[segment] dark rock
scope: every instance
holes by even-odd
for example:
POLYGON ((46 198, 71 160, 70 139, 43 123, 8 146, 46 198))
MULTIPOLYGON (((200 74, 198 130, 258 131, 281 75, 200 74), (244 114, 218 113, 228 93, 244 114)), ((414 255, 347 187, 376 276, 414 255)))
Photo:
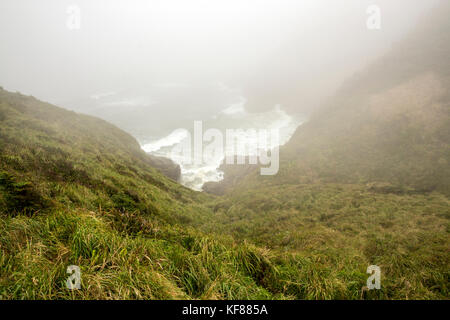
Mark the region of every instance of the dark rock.
POLYGON ((174 162, 170 159, 149 154, 148 155, 150 160, 149 162, 151 166, 159 170, 166 176, 178 182, 180 181, 181 173, 181 169, 179 165, 174 162))

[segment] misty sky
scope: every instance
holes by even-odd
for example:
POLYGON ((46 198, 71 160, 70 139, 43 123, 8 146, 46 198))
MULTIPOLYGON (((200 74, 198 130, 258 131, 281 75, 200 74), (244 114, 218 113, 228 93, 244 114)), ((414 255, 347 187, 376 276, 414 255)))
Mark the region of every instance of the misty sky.
MULTIPOLYGON (((195 117, 222 110, 244 96, 246 110, 257 111, 270 109, 279 104, 290 113, 307 113, 333 92, 344 79, 387 50, 413 27, 420 16, 440 1, 436 0, 271 0, 150 0, 146 1, 92 0, 81 1, 47 0, 1 0, 0 5, 0 85, 9 90, 22 92, 67 108, 99 115, 105 118, 115 113, 128 126, 146 117, 161 122, 191 113, 195 117), (381 30, 367 30, 367 6, 377 4, 381 10, 381 30), (81 9, 80 29, 72 30, 67 27, 68 14, 66 10, 72 3, 81 9)), ((167 127, 181 124, 168 121, 167 127)))

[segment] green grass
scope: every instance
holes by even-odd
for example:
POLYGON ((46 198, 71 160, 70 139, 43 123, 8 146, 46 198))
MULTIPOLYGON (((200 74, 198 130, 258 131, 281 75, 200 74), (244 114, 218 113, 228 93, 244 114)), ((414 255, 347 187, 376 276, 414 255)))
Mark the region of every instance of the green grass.
POLYGON ((265 271, 258 270, 260 261, 265 259, 259 249, 249 244, 236 244, 232 238, 220 235, 208 235, 188 225, 210 219, 211 210, 204 204, 215 198, 188 189, 169 179, 151 167, 147 156, 132 137, 102 120, 66 111, 29 97, 0 90, 0 240, 0 294, 3 299, 260 299, 288 298, 260 281, 265 271), (66 269, 69 265, 79 265, 82 273, 82 290, 70 291, 65 287, 66 269))
MULTIPOLYGON (((308 158, 298 158, 295 152, 283 158, 279 176, 263 177, 249 172, 223 196, 214 196, 189 190, 154 169, 150 160, 131 136, 101 120, 67 111, 23 95, 0 90, 0 299, 448 299, 450 241, 449 202, 445 187, 448 183, 444 169, 437 188, 419 190, 410 184, 392 184, 390 180, 367 184, 368 176, 349 175, 350 181, 340 181, 350 167, 333 170, 335 163, 326 166, 327 154, 319 152, 308 158), (82 288, 71 292, 65 285, 68 265, 79 265, 82 275, 82 288), (374 264, 381 267, 381 290, 366 290, 367 267, 374 264)), ((440 172, 423 170, 413 184, 425 177, 430 181, 440 172)), ((433 160, 447 157, 441 150, 428 158, 433 160)), ((358 173, 368 163, 363 160, 358 173)), ((397 172, 406 172, 400 164, 397 172)), ((438 160, 442 169, 446 162, 438 160)))
POLYGON ((251 254, 252 248, 246 245, 234 246, 230 239, 211 238, 189 229, 151 225, 149 221, 140 221, 147 226, 136 233, 123 231, 126 227, 108 214, 103 215, 87 211, 55 212, 34 218, 23 216, 1 219, 0 295, 4 299, 188 299, 267 299, 275 296, 258 283, 246 268, 253 268, 252 260, 243 259, 242 254, 251 254), (68 276, 65 269, 70 265, 80 265, 82 276, 82 289, 74 291, 66 289, 65 282, 68 276))
POLYGON ((450 202, 446 196, 437 193, 406 195, 379 193, 357 185, 330 184, 306 185, 270 186, 257 189, 238 189, 210 205, 215 212, 210 222, 197 225, 202 231, 220 234, 230 234, 238 243, 250 240, 256 245, 267 248, 282 260, 279 266, 281 273, 277 277, 285 280, 289 285, 284 293, 298 298, 325 299, 346 299, 372 297, 387 299, 446 299, 449 295, 448 291, 450 258, 449 254, 450 202), (382 289, 376 293, 361 291, 367 278, 365 271, 368 265, 379 265, 382 271, 382 289), (288 260, 280 258, 283 254, 288 260))

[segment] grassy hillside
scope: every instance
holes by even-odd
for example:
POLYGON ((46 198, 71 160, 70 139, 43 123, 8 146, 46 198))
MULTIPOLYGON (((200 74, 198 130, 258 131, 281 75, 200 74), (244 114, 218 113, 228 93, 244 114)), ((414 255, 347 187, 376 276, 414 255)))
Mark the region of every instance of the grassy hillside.
POLYGON ((259 177, 256 167, 250 174, 247 166, 241 169, 226 168, 225 182, 218 185, 209 184, 207 188, 217 194, 233 188, 245 176, 245 187, 256 187, 266 183, 277 185, 305 183, 339 183, 376 184, 401 192, 425 192, 436 191, 450 195, 450 62, 450 20, 450 3, 446 1, 425 17, 417 27, 404 39, 394 45, 388 53, 348 80, 336 94, 312 116, 308 122, 299 127, 291 139, 280 151, 280 172, 274 177, 267 178, 259 177))
MULTIPOLYGON (((421 27, 380 62, 388 67, 380 71, 380 64, 370 67, 348 83, 309 123, 301 127, 281 152, 280 172, 275 176, 260 176, 254 167, 234 168, 223 190, 211 184, 208 188, 227 195, 215 196, 192 191, 176 183, 154 168, 157 164, 142 151, 134 138, 105 121, 67 111, 30 97, 0 89, 0 299, 350 299, 448 299, 450 255, 449 150, 449 97, 448 31, 440 33, 421 27), (65 286, 68 265, 79 265, 82 273, 82 290, 70 291, 65 286), (381 290, 366 291, 367 267, 374 264, 381 266, 381 290)), ((434 28, 448 29, 448 4, 432 16, 434 28)))
MULTIPOLYGON (((246 185, 259 186, 270 180, 269 184, 324 183, 337 183, 378 184, 394 190, 406 192, 429 192, 435 190, 450 195, 450 63, 448 58, 450 54, 450 3, 444 2, 433 11, 404 39, 394 45, 388 53, 347 81, 335 95, 313 115, 307 123, 299 127, 289 142, 281 150, 281 169, 279 174, 269 180, 258 176, 256 167, 249 175, 248 168, 242 169, 246 185)), ((239 183, 239 170, 225 168, 232 178, 222 184, 224 188, 207 186, 221 192, 239 183)))
POLYGON ((95 298, 105 299, 122 298, 147 298, 151 299, 174 298, 274 298, 277 293, 270 292, 253 277, 251 272, 265 259, 264 253, 249 245, 236 245, 227 237, 207 236, 187 226, 193 220, 199 221, 208 215, 209 209, 203 205, 210 197, 190 190, 169 179, 151 167, 147 156, 132 137, 104 121, 64 110, 29 97, 0 90, 0 297, 6 299, 95 298), (82 267, 83 290, 71 292, 65 288, 66 267, 73 264, 82 267))
POLYGON ((1 166, 0 189, 0 296, 4 299, 198 299, 283 299, 448 298, 448 199, 437 194, 425 196, 385 195, 346 186, 290 186, 254 190, 222 198, 213 197, 184 188, 149 166, 147 156, 130 136, 101 120, 73 113, 41 102, 33 98, 0 90, 0 133, 1 166), (376 263, 385 271, 382 291, 364 291, 367 266, 376 263), (70 291, 65 288, 66 268, 70 265, 79 265, 82 273, 82 290, 70 291), (409 230, 406 235, 398 231, 409 230))
POLYGON ((375 297, 387 299, 449 299, 450 231, 450 200, 440 193, 416 194, 405 194, 385 193, 358 185, 348 184, 319 184, 268 185, 252 189, 241 186, 216 202, 214 220, 199 227, 204 231, 231 235, 238 241, 250 241, 258 246, 264 246, 273 252, 282 252, 296 257, 295 268, 290 270, 289 283, 299 291, 299 297, 313 298, 364 298, 365 267, 374 263, 382 269, 382 289, 375 297))
MULTIPOLYGON (((293 171, 302 172, 302 178, 307 180, 335 182, 366 183, 370 182, 387 183, 397 188, 409 188, 421 192, 435 190, 450 195, 450 61, 450 23, 448 19, 450 12, 450 3, 445 2, 423 20, 421 24, 404 40, 397 44, 383 57, 348 81, 343 87, 304 127, 300 127, 285 149, 285 154, 283 158, 293 171)), ((290 172, 285 171, 285 177, 290 176, 290 172)))
POLYGON ((225 180, 219 183, 209 183, 204 190, 216 194, 226 194, 215 204, 215 221, 203 226, 204 230, 232 234, 235 239, 251 239, 255 244, 268 246, 271 250, 283 250, 315 259, 318 272, 325 277, 316 283, 320 286, 335 287, 349 282, 335 279, 355 279, 346 272, 360 272, 365 264, 377 264, 384 270, 388 296, 399 298, 448 297, 450 250, 449 220, 450 170, 450 43, 449 2, 444 4, 433 12, 403 41, 397 44, 384 57, 349 80, 308 122, 300 127, 289 142, 280 150, 280 172, 275 176, 260 176, 258 167, 243 166, 239 169, 224 166, 225 180))

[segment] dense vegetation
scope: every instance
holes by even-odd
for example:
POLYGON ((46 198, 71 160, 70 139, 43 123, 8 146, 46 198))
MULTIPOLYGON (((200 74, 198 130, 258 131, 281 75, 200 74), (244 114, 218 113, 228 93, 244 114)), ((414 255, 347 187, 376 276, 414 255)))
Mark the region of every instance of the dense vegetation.
POLYGON ((275 176, 260 176, 255 168, 235 169, 223 188, 211 186, 222 197, 191 191, 155 170, 155 161, 143 152, 134 138, 105 121, 72 112, 41 102, 34 98, 0 89, 0 298, 5 299, 389 299, 448 299, 450 234, 449 177, 449 74, 449 53, 447 4, 432 17, 443 33, 420 28, 413 39, 399 45, 412 50, 394 50, 379 63, 389 65, 389 72, 379 73, 379 65, 369 68, 348 85, 306 125, 301 127, 281 152, 280 173, 275 176), (80 266, 82 274, 82 289, 71 291, 65 287, 68 265, 80 266), (381 290, 366 290, 367 267, 374 264, 382 270, 381 290))
POLYGON ((378 61, 350 79, 307 123, 299 128, 292 138, 280 151, 280 171, 275 177, 260 176, 257 166, 223 167, 225 179, 219 183, 208 183, 204 189, 213 194, 225 195, 215 208, 215 220, 204 228, 230 234, 237 239, 252 239, 256 244, 309 256, 316 254, 323 257, 326 272, 333 275, 328 283, 339 283, 339 276, 348 266, 352 270, 362 270, 362 265, 373 263, 381 266, 393 286, 391 292, 402 292, 398 297, 431 297, 431 293, 417 293, 423 288, 438 288, 443 297, 448 297, 450 240, 449 236, 450 154, 450 42, 449 3, 447 2, 425 19, 416 30, 378 61), (332 274, 333 266, 341 266, 332 274), (416 294, 407 293, 412 289, 416 294))
POLYGON ((284 294, 280 291, 270 291, 259 283, 254 273, 261 273, 264 266, 272 266, 264 252, 250 244, 236 244, 231 238, 205 235, 187 225, 194 220, 199 221, 210 216, 210 209, 203 205, 212 199, 207 195, 189 190, 164 176, 151 167, 147 156, 132 137, 104 121, 64 110, 41 102, 33 98, 0 90, 1 137, 0 186, 0 297, 5 298, 31 298, 35 299, 64 298, 242 298, 271 298, 284 294), (82 269, 83 289, 72 293, 65 288, 66 268, 70 265, 78 265, 82 269))
POLYGON ((76 114, 42 103, 31 97, 0 91, 0 110, 3 117, 1 129, 1 145, 0 293, 3 298, 28 298, 39 299, 62 298, 148 298, 152 299, 173 298, 277 299, 332 298, 448 298, 448 257, 449 207, 448 198, 437 193, 427 194, 392 193, 390 189, 352 185, 312 184, 261 187, 257 190, 237 191, 221 199, 188 190, 155 171, 146 161, 146 156, 128 135, 100 120, 76 114), (363 290, 367 277, 365 270, 369 264, 378 264, 383 270, 383 289, 377 292, 363 290), (81 266, 83 289, 69 292, 65 287, 67 265, 81 266))

